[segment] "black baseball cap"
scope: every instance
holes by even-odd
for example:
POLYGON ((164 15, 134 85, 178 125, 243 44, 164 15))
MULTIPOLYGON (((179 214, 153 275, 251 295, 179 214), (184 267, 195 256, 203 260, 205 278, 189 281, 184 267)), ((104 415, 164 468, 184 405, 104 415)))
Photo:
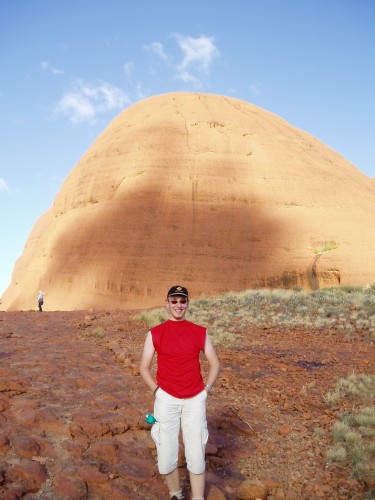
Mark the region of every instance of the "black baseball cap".
POLYGON ((167 297, 179 295, 183 296, 188 297, 188 291, 185 287, 178 285, 174 285, 176 286, 172 286, 168 292, 167 297))

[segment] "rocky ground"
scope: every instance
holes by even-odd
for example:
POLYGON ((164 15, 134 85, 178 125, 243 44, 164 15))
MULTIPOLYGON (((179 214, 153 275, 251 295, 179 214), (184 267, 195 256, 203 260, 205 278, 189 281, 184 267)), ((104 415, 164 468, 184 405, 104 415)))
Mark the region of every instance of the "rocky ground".
MULTIPOLYGON (((0 312, 0 497, 5 500, 18 499, 160 499, 168 497, 165 485, 155 470, 155 451, 144 415, 152 409, 153 398, 145 388, 137 370, 147 327, 135 318, 135 311, 97 312, 30 312, 0 312)), ((350 477, 349 469, 326 464, 325 449, 330 443, 330 428, 341 412, 340 408, 328 408, 322 397, 334 388, 337 380, 353 372, 374 373, 375 345, 363 339, 348 339, 340 332, 260 329, 242 335, 241 349, 217 348, 222 368, 213 392, 208 401, 209 442, 207 448, 207 500, 264 498, 273 499, 364 499, 367 486, 350 477)), ((182 455, 180 471, 188 498, 189 490, 182 455)))

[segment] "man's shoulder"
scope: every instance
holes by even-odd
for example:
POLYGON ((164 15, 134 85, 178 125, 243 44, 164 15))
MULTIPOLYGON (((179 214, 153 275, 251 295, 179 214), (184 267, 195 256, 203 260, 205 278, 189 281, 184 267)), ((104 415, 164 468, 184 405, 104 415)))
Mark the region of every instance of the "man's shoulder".
POLYGON ((164 329, 167 323, 167 321, 164 322, 159 324, 151 328, 150 329, 151 333, 155 333, 160 332, 164 329))
POLYGON ((187 320, 186 321, 187 325, 191 328, 195 330, 195 331, 204 332, 206 331, 206 327, 203 326, 192 322, 187 320))

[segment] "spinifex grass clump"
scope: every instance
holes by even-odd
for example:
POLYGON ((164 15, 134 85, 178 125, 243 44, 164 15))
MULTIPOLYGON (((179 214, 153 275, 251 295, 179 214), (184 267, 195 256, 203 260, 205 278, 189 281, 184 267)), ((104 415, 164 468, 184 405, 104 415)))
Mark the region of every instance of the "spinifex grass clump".
POLYGON ((326 403, 330 405, 334 405, 345 398, 358 398, 361 400, 370 400, 375 398, 375 375, 357 374, 352 373, 349 377, 339 379, 335 389, 327 394, 325 398, 326 403))
POLYGON ((87 330, 82 334, 86 337, 89 337, 90 335, 94 336, 98 338, 104 338, 105 334, 103 330, 104 329, 97 327, 99 328, 95 328, 91 331, 92 330, 87 330))
POLYGON ((143 312, 139 314, 138 319, 145 322, 147 324, 148 328, 151 328, 162 322, 166 321, 168 317, 168 313, 167 313, 166 309, 154 309, 152 310, 143 311, 143 312))
MULTIPOLYGON (((375 375, 360 374, 360 375, 353 374, 348 377, 339 380, 334 391, 328 393, 325 399, 328 404, 333 405, 343 404, 350 408, 350 411, 344 411, 341 415, 340 420, 335 423, 332 430, 333 445, 327 449, 327 461, 351 465, 353 476, 361 480, 375 481, 375 407, 374 403, 375 397, 375 375)), ((375 491, 369 491, 370 497, 375 491)))
POLYGON ((99 338, 103 338, 104 336, 105 335, 103 330, 101 329, 103 328, 95 328, 92 333, 95 336, 99 338))
MULTIPOLYGON (((314 292, 298 290, 272 290, 264 289, 225 293, 217 297, 201 298, 191 301, 186 318, 209 328, 213 343, 224 345, 234 345, 239 335, 251 333, 251 329, 269 327, 285 328, 325 329, 333 328, 349 335, 354 335, 358 332, 365 335, 369 338, 375 339, 375 288, 348 287, 322 289, 314 292)), ((167 313, 165 309, 158 309, 153 311, 143 312, 140 317, 150 327, 154 326, 167 318, 167 313)))

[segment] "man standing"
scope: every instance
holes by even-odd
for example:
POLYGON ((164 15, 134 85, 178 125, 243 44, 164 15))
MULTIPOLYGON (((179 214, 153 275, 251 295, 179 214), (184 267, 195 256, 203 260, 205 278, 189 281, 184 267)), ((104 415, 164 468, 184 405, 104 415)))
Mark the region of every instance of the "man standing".
POLYGON ((42 312, 42 308, 44 301, 44 293, 41 291, 39 291, 39 294, 37 300, 38 308, 40 312, 42 312))
POLYGON ((206 401, 219 372, 219 361, 205 328, 186 320, 185 317, 189 303, 188 291, 184 286, 175 285, 168 292, 166 302, 169 317, 167 321, 151 329, 146 338, 139 372, 155 397, 154 410, 156 421, 152 428, 151 434, 157 448, 159 473, 164 475, 169 490, 170 498, 175 500, 183 498, 178 469, 179 432, 181 427, 183 436, 187 466, 189 473, 192 495, 192 500, 203 500, 205 485, 205 448, 208 438, 206 414, 206 401), (201 374, 199 357, 201 350, 205 355, 210 365, 206 385, 201 374), (157 367, 156 382, 152 375, 151 366, 155 352, 157 352, 157 367))

